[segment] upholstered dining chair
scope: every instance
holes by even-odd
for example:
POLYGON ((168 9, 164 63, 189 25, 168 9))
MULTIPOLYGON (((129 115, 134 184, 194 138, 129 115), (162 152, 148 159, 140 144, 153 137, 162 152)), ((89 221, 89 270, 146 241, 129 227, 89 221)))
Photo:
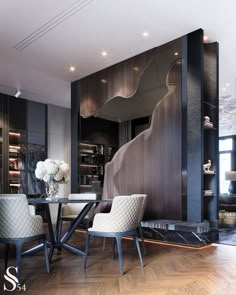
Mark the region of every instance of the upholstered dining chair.
MULTIPOLYGON (((140 210, 139 221, 138 226, 137 230, 138 229, 139 234, 140 238, 141 238, 143 251, 144 255, 147 255, 147 252, 144 241, 143 233, 141 225, 141 223, 144 213, 146 205, 147 195, 145 194, 133 194, 130 196, 139 196, 143 197, 143 201, 142 210, 140 210)), ((103 250, 105 250, 106 238, 104 238, 103 243, 103 250)))
POLYGON ((143 196, 143 203, 142 210, 140 212, 139 218, 139 222, 138 229, 139 235, 142 241, 142 246, 144 255, 147 255, 147 253, 144 241, 143 232, 141 225, 141 221, 142 221, 145 209, 146 208, 147 196, 146 194, 133 194, 130 196, 143 196))
MULTIPOLYGON (((87 261, 89 248, 90 238, 92 236, 108 237, 115 238, 117 242, 118 254, 119 258, 120 272, 123 276, 123 266, 122 243, 122 237, 130 236, 134 239, 142 268, 143 266, 143 262, 138 240, 138 233, 137 229, 140 223, 140 213, 143 209, 144 199, 145 197, 142 195, 138 195, 134 196, 118 196, 114 197, 110 213, 97 213, 94 218, 93 225, 87 232, 86 251, 84 263, 84 270, 87 266, 87 261)), ((112 243, 112 255, 114 259, 114 243, 112 243)))
MULTIPOLYGON (((62 225, 63 221, 68 221, 73 222, 78 215, 83 209, 86 205, 88 203, 70 203, 62 207, 62 211, 60 220, 59 231, 59 237, 61 234, 62 225)), ((95 193, 77 193, 73 194, 69 194, 68 199, 75 200, 96 200, 96 196, 97 197, 95 193)), ((93 219, 94 213, 94 209, 93 207, 85 217, 85 220, 84 218, 86 228, 90 227, 89 226, 89 222, 93 219)))
POLYGON ((8 262, 8 252, 10 244, 15 244, 16 248, 16 256, 17 276, 20 283, 21 271, 21 265, 22 247, 24 243, 34 241, 42 241, 43 243, 41 247, 44 251, 47 272, 50 272, 46 236, 43 229, 43 221, 41 216, 34 215, 33 208, 29 208, 27 199, 25 194, 5 194, 7 195, 2 194, 0 197, 0 243, 5 244, 5 269, 7 268, 8 262), (30 210, 32 211, 30 214, 30 210))

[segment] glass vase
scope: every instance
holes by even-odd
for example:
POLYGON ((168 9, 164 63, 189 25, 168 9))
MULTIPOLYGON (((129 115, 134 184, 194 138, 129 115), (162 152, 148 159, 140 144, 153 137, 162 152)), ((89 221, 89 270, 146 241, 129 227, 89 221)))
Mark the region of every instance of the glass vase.
POLYGON ((58 197, 59 185, 60 184, 52 179, 50 179, 46 184, 46 194, 48 199, 50 199, 58 197))

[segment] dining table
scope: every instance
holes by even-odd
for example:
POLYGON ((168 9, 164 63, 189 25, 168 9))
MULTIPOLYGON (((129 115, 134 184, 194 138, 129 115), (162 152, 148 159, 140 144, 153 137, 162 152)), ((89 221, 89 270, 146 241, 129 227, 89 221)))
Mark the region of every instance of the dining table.
MULTIPOLYGON (((55 249, 60 250, 65 249, 77 255, 84 256, 85 252, 77 247, 73 245, 68 242, 74 232, 94 205, 97 205, 102 202, 112 202, 112 199, 90 199, 92 200, 84 199, 72 199, 57 197, 52 198, 28 198, 28 204, 37 206, 38 205, 43 205, 45 208, 46 219, 48 227, 48 245, 50 249, 49 256, 49 261, 51 262, 55 249), (64 234, 60 236, 62 221, 61 220, 62 206, 70 203, 84 203, 85 205, 78 215, 71 223, 64 234), (49 205, 51 204, 58 204, 57 217, 56 225, 54 231, 53 227, 51 215, 49 205)), ((34 254, 41 250, 44 244, 39 244, 23 252, 22 255, 34 254)))

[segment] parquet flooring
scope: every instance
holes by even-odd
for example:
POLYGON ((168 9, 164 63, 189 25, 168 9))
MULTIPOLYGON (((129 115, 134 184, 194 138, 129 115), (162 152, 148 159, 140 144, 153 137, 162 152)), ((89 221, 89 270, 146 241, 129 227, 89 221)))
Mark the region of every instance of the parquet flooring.
MULTIPOLYGON (((124 254, 124 269, 126 272, 122 277, 119 273, 118 257, 114 262, 111 257, 111 248, 108 241, 104 252, 102 248, 102 240, 98 238, 91 242, 90 255, 88 261, 88 268, 85 273, 83 269, 83 258, 75 255, 64 250, 60 253, 59 252, 54 255, 50 274, 46 273, 43 257, 40 253, 36 255, 23 258, 22 273, 22 278, 25 282, 27 288, 27 292, 3 292, 3 270, 2 247, 0 262, 1 269, 0 276, 0 294, 56 295, 107 295, 120 294, 124 295, 129 294, 188 295, 236 295, 236 246, 216 245, 201 250, 181 248, 157 244, 146 243, 148 255, 144 257, 145 268, 141 268, 137 254, 132 241, 126 240, 123 242, 124 254)), ((83 249, 85 245, 85 241, 80 233, 75 233, 73 243, 78 245, 83 249)), ((9 264, 14 264, 13 252, 9 264)))

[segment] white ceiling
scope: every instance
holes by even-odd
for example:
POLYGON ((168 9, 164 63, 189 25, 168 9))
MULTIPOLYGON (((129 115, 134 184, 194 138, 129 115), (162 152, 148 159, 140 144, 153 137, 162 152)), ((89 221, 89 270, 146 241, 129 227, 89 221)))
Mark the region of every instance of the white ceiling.
MULTIPOLYGON (((0 0, 0 92, 14 95, 17 87, 21 89, 23 98, 54 104, 70 108, 70 83, 87 75, 149 49, 155 47, 199 28, 203 28, 210 41, 218 41, 220 45, 220 96, 226 96, 231 95, 232 104, 236 98, 235 90, 236 68, 236 61, 234 57, 236 50, 235 30, 236 26, 236 0, 230 0, 181 0, 177 1, 169 0, 77 0, 39 0, 0 0), (148 31, 150 35, 147 39, 141 36, 143 31, 148 31), (71 74, 68 69, 73 64, 77 70, 71 74), (17 44, 27 46, 21 50, 14 48, 17 44), (109 53, 105 58, 100 55, 103 49, 109 53), (24 43, 27 39, 30 43, 24 43)), ((230 116, 231 108, 223 112, 236 127, 236 118, 234 119, 230 116)))

